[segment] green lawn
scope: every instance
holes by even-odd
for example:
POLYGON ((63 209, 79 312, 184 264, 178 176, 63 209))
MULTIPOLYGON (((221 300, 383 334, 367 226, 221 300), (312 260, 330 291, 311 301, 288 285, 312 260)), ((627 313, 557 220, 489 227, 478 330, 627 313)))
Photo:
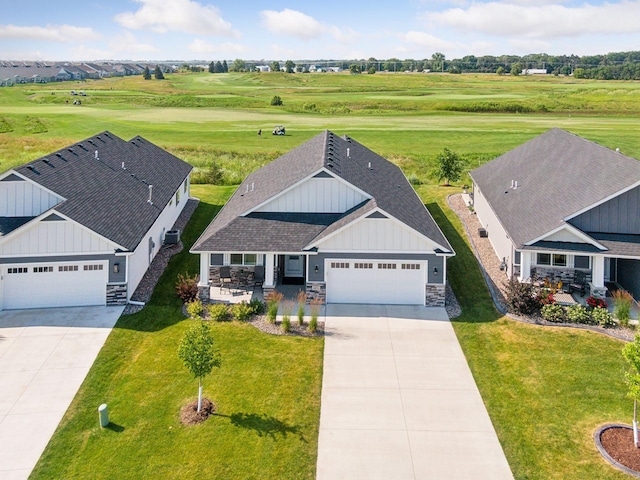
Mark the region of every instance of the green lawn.
MULTIPOLYGON (((177 273, 197 269, 197 257, 188 254, 186 249, 173 258, 150 304, 140 313, 120 319, 31 477, 35 479, 211 478, 298 479, 315 477, 322 368, 323 339, 269 336, 249 325, 236 322, 213 323, 213 334, 222 356, 222 367, 204 380, 204 395, 214 401, 218 408, 216 414, 201 425, 186 427, 179 423, 179 411, 182 405, 197 398, 197 381, 192 378, 177 356, 178 343, 192 322, 181 315, 179 301, 172 291, 177 273), (113 426, 101 430, 97 423, 97 406, 104 402, 108 404, 113 426)), ((229 189, 195 189, 203 201, 182 239, 189 246, 230 193, 229 189)))

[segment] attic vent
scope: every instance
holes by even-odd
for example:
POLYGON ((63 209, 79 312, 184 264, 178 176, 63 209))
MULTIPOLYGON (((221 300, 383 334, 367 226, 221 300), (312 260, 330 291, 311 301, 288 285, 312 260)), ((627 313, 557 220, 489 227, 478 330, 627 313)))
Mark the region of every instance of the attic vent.
POLYGON ((82 144, 78 144, 78 146, 82 149, 86 151, 88 151, 82 144))
POLYGON ((68 151, 73 154, 77 156, 77 154, 70 148, 68 148, 68 151))
POLYGON ((89 143, 93 145, 95 145, 93 141, 92 140, 88 140, 88 144, 89 143))
POLYGON ((35 168, 33 165, 28 165, 27 168, 34 173, 39 174, 39 173, 35 168))
POLYGON ((105 143, 103 139, 99 136, 96 137, 96 138, 103 143, 105 143))
POLYGON ((131 144, 135 146, 137 146, 135 142, 133 141, 131 141, 131 144))
POLYGON ((105 134, 104 134, 107 138, 111 138, 109 134, 110 133, 105 132, 105 134))
POLYGON ((43 162, 53 168, 55 168, 48 159, 43 159, 43 162))

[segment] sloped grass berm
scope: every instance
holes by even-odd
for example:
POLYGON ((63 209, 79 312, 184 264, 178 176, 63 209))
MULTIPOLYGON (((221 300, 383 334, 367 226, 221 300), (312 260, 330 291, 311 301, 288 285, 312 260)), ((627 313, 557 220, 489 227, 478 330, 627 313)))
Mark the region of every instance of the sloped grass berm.
POLYGON ((247 324, 236 322, 211 322, 213 336, 222 356, 222 367, 204 380, 204 395, 215 403, 216 411, 200 425, 183 426, 180 421, 180 408, 197 397, 197 383, 185 369, 177 355, 178 344, 192 321, 182 315, 180 302, 173 292, 177 272, 197 272, 198 258, 188 253, 188 249, 231 193, 227 188, 199 187, 191 191, 202 200, 181 238, 186 248, 171 260, 148 305, 139 313, 121 317, 32 474, 32 479, 72 478, 111 479, 136 478, 162 478, 185 479, 199 478, 290 479, 315 478, 322 367, 323 339, 267 335, 247 324), (96 409, 101 403, 108 403, 113 428, 99 429, 96 409))

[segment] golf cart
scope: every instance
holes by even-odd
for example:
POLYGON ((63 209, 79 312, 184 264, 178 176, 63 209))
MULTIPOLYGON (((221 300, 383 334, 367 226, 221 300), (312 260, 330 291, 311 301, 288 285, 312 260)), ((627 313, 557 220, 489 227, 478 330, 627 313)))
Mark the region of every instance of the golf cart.
POLYGON ((280 125, 281 126, 278 126, 274 127, 272 134, 275 135, 285 135, 285 127, 280 125))

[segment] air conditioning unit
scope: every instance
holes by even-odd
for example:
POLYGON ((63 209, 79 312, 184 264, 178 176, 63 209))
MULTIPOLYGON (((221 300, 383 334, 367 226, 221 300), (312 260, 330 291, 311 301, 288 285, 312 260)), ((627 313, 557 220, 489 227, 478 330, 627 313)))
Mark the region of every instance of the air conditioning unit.
POLYGON ((488 237, 488 233, 486 229, 484 228, 479 228, 478 231, 480 237, 484 238, 488 237))
POLYGON ((164 243, 168 245, 177 244, 180 242, 180 230, 170 230, 165 233, 164 243))

